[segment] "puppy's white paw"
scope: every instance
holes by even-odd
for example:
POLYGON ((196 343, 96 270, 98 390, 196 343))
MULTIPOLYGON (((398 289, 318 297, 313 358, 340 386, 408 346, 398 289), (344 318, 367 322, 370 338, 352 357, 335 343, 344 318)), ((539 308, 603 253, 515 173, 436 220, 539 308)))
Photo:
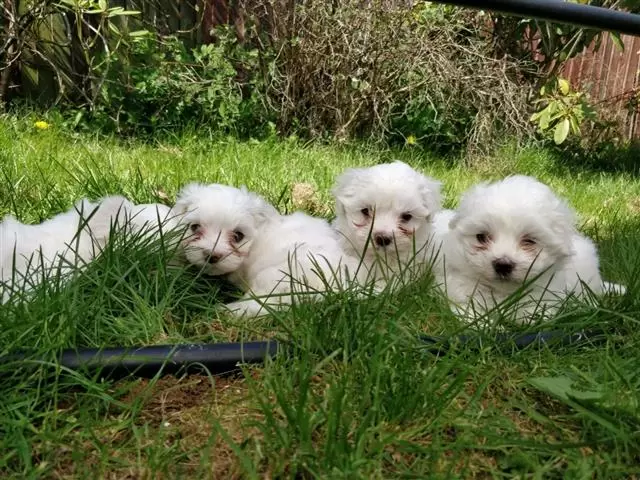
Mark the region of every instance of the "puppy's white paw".
POLYGON ((224 307, 229 313, 238 318, 253 318, 267 315, 269 312, 261 303, 254 299, 244 299, 226 304, 224 307))
POLYGON ((614 295, 619 295, 621 296, 626 294, 626 288, 624 285, 603 281, 603 286, 605 293, 606 293, 614 295))

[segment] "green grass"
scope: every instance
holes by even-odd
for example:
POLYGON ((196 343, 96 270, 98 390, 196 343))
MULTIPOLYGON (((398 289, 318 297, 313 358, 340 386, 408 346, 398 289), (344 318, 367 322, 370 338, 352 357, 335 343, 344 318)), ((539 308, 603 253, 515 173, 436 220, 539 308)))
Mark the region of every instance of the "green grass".
POLYGON ((568 197, 577 209, 585 231, 597 237, 606 278, 628 284, 630 293, 622 298, 604 298, 596 305, 570 304, 548 326, 573 330, 599 326, 608 331, 604 344, 500 352, 490 345, 478 352, 462 347, 438 359, 416 344, 417 334, 453 335, 463 328, 432 290, 429 278, 394 294, 359 302, 337 293, 318 305, 298 305, 289 312, 258 321, 232 321, 215 310, 228 293, 227 286, 187 269, 165 268, 167 253, 161 244, 115 243, 81 275, 66 284, 48 283, 36 290, 33 300, 0 306, 0 355, 22 347, 34 351, 30 368, 15 363, 0 365, 0 474, 7 478, 230 478, 450 478, 454 477, 625 478, 640 474, 640 279, 639 178, 632 173, 605 173, 563 164, 561 159, 540 150, 515 148, 466 168, 413 150, 393 152, 364 147, 306 146, 296 141, 243 142, 186 135, 150 145, 74 135, 54 128, 36 132, 30 119, 0 121, 0 214, 12 213, 27 222, 37 222, 69 208, 79 197, 121 193, 138 202, 156 201, 165 193, 172 201, 179 187, 191 180, 243 184, 265 195, 283 211, 291 210, 290 186, 297 181, 316 185, 321 206, 331 209, 329 186, 345 167, 367 165, 400 158, 445 182, 446 206, 455 206, 459 193, 473 183, 513 173, 534 174, 568 197), (35 358, 53 359, 59 348, 77 346, 142 345, 175 342, 208 342, 264 338, 273 335, 291 344, 291 354, 247 370, 245 377, 232 379, 201 376, 113 382, 79 372, 60 372, 53 361, 35 364, 35 358))

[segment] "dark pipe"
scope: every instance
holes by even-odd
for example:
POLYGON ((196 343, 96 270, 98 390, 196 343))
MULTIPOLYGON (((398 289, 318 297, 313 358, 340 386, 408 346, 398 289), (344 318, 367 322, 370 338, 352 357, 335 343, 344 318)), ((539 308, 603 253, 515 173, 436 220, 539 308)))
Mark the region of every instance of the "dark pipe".
MULTIPOLYGON (((245 343, 162 345, 133 348, 75 349, 64 350, 60 357, 59 365, 67 369, 91 372, 99 371, 101 376, 114 379, 132 376, 150 378, 158 374, 164 375, 203 372, 219 375, 237 372, 240 364, 258 364, 282 351, 284 346, 274 341, 258 341, 245 343)), ((522 349, 530 346, 551 345, 567 345, 587 341, 592 343, 605 338, 600 331, 586 331, 570 334, 560 331, 551 331, 529 334, 500 334, 495 337, 483 339, 475 336, 460 336, 449 339, 438 337, 421 337, 427 351, 436 354, 445 354, 456 345, 461 345, 474 349, 492 346, 514 350, 522 349)), ((0 357, 0 364, 17 363, 27 366, 30 358, 25 352, 0 357)), ((13 370, 0 373, 5 375, 17 371, 13 370)), ((40 365, 42 360, 34 363, 40 365)))
MULTIPOLYGON (((130 375, 150 379, 159 373, 163 375, 201 372, 208 372, 217 375, 228 374, 239 370, 239 364, 250 364, 263 363, 267 357, 274 357, 278 350, 278 344, 274 341, 258 341, 243 343, 160 345, 131 348, 123 347, 76 349, 65 349, 60 356, 59 365, 63 368, 90 372, 99 371, 102 377, 122 378, 130 375)), ((26 362, 32 360, 27 352, 0 357, 0 365, 12 362, 26 362)))
POLYGON ((533 18, 561 23, 572 24, 578 26, 624 33, 640 37, 640 15, 599 7, 556 0, 460 0, 447 1, 436 0, 436 3, 443 3, 485 10, 489 10, 521 17, 533 18))

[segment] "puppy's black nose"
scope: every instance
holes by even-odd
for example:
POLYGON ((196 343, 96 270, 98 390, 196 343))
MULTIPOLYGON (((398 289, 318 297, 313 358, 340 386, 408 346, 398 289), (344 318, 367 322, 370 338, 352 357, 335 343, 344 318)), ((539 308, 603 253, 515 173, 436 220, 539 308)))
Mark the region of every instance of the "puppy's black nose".
POLYGON ((215 264, 219 262, 221 258, 221 256, 219 255, 210 255, 207 260, 208 263, 211 264, 215 264))
POLYGON ((510 276, 513 271, 515 266, 514 262, 506 258, 500 258, 493 261, 492 263, 494 270, 498 275, 502 277, 506 277, 510 276))
POLYGON ((393 240, 392 237, 385 235, 381 234, 377 234, 375 235, 374 236, 374 241, 376 245, 381 247, 385 247, 391 244, 393 240))

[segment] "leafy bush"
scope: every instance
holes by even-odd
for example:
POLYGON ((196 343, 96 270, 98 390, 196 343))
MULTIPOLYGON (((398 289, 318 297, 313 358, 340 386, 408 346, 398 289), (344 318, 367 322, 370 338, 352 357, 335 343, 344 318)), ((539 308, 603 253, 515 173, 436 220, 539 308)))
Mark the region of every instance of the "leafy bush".
POLYGON ((596 119, 595 111, 586 98, 585 92, 577 92, 572 90, 567 80, 562 78, 555 78, 540 89, 540 99, 534 101, 534 104, 544 104, 543 108, 532 115, 531 120, 537 123, 540 134, 547 136, 551 135, 557 145, 564 143, 571 134, 579 137, 581 133, 581 125, 587 120, 592 120, 596 119))
POLYGON ((527 115, 526 93, 517 80, 520 66, 506 58, 496 60, 490 56, 490 45, 482 35, 476 13, 430 4, 420 4, 413 8, 388 6, 388 2, 374 2, 365 8, 357 1, 297 5, 295 11, 289 11, 278 2, 270 2, 270 25, 279 24, 288 28, 272 29, 271 46, 280 53, 269 92, 272 104, 279 105, 278 124, 281 131, 296 129, 309 136, 328 135, 339 139, 358 137, 396 142, 415 137, 421 145, 446 150, 462 147, 485 148, 504 134, 523 135, 530 131, 527 115))
MULTIPOLYGON (((538 81, 539 71, 530 55, 522 54, 522 34, 534 25, 518 23, 510 31, 506 22, 484 13, 422 2, 410 8, 399 2, 375 1, 363 5, 361 1, 321 2, 240 2, 233 11, 243 12, 234 32, 229 27, 206 33, 214 42, 186 48, 184 29, 167 36, 168 21, 163 27, 150 23, 142 1, 140 15, 110 6, 108 1, 88 2, 42 0, 43 9, 29 15, 37 17, 23 44, 49 59, 39 28, 49 19, 70 17, 75 21, 64 25, 77 48, 80 44, 82 72, 68 78, 63 68, 54 68, 60 87, 62 107, 73 112, 74 125, 135 133, 204 125, 215 131, 254 135, 270 132, 342 139, 362 138, 399 144, 411 143, 442 151, 487 149, 506 136, 524 137, 531 133, 528 102, 532 79, 538 81)), ((568 48, 566 38, 574 32, 556 33, 555 52, 568 48)), ((22 42, 21 32, 11 32, 15 42, 22 42)), ((201 12, 192 30, 201 29, 201 12)), ((170 11, 153 17, 169 19, 170 11)), ((162 5, 152 2, 154 11, 162 5)))
POLYGON ((635 95, 623 95, 610 101, 592 102, 587 93, 572 89, 568 81, 559 77, 554 77, 540 89, 540 97, 532 103, 540 106, 530 120, 537 125, 539 134, 547 146, 561 154, 567 160, 574 160, 583 166, 590 165, 610 169, 617 161, 623 169, 628 164, 629 152, 637 152, 637 146, 630 145, 626 139, 619 117, 620 109, 625 107, 635 109, 635 95))
POLYGON ((188 125, 205 126, 219 132, 225 132, 251 129, 256 118, 260 117, 261 123, 265 122, 266 112, 259 101, 259 90, 253 88, 245 99, 242 90, 243 86, 254 86, 257 82, 253 76, 240 82, 237 68, 241 62, 251 70, 256 71, 257 51, 238 48, 235 38, 226 31, 221 31, 216 44, 206 44, 189 51, 177 37, 154 38, 147 36, 139 38, 128 47, 108 57, 98 73, 104 77, 99 96, 91 107, 89 117, 80 112, 76 118, 78 123, 97 125, 122 132, 155 131, 182 128, 188 125))
POLYGON ((48 106, 60 103, 64 105, 85 103, 92 104, 98 86, 104 79, 98 74, 101 64, 121 47, 126 46, 131 39, 149 32, 130 28, 140 24, 128 19, 140 16, 139 11, 118 6, 110 6, 107 0, 39 0, 20 2, 16 0, 4 1, 0 13, 0 66, 0 108, 15 96, 37 101, 48 106))

